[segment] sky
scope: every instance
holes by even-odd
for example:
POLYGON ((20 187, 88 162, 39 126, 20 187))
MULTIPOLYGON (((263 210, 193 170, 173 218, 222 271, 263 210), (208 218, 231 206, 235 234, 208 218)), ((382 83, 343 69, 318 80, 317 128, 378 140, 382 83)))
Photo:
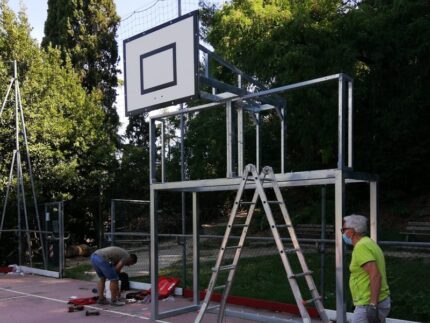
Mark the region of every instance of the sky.
MULTIPOLYGON (((8 1, 10 8, 17 12, 20 7, 20 2, 24 5, 28 17, 29 23, 32 28, 31 34, 33 38, 37 39, 40 43, 44 35, 44 25, 47 15, 47 4, 48 0, 10 0, 8 1)), ((117 13, 120 17, 124 18, 128 16, 136 10, 145 7, 154 2, 154 0, 114 0, 116 5, 117 13)), ((125 115, 123 88, 118 88, 117 107, 117 111, 120 117, 121 125, 119 133, 123 134, 128 123, 128 119, 125 115)), ((121 54, 123 49, 119 48, 121 54)), ((120 47, 123 46, 119 42, 120 47)))

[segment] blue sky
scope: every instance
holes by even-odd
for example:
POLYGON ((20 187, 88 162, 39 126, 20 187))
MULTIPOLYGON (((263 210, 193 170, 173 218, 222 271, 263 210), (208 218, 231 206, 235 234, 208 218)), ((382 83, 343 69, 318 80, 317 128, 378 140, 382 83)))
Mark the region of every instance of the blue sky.
MULTIPOLYGON (((40 41, 43 36, 44 24, 46 19, 47 13, 47 4, 48 0, 9 0, 8 2, 10 7, 15 11, 18 11, 21 1, 27 9, 26 10, 30 25, 33 27, 32 36, 40 41)), ((140 8, 154 2, 154 0, 115 0, 117 8, 117 12, 120 17, 127 17, 127 15, 140 8)))

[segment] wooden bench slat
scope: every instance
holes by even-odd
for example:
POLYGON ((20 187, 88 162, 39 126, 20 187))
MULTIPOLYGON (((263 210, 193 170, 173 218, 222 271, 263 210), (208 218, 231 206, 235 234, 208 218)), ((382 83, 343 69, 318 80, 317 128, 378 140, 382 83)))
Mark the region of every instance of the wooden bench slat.
POLYGON ((430 236, 430 222, 428 221, 409 221, 407 224, 406 229, 404 232, 400 232, 400 234, 405 235, 406 235, 406 240, 409 240, 410 235, 411 236, 430 236))
POLYGON ((407 226, 406 231, 430 231, 430 227, 408 227, 407 226))

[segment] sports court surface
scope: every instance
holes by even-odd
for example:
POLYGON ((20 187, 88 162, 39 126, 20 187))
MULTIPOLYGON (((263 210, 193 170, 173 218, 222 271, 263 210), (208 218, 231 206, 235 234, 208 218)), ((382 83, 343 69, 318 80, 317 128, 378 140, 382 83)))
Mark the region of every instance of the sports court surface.
MULTIPOLYGON (((123 323, 147 321, 152 322, 150 304, 134 303, 119 307, 96 305, 87 305, 83 311, 69 312, 67 302, 72 297, 89 297, 94 296, 91 291, 97 283, 92 282, 68 279, 58 279, 27 274, 23 276, 17 275, 0 275, 0 322, 17 323, 45 322, 44 323, 57 322, 63 323, 70 322, 119 322, 123 323), (86 310, 99 310, 100 316, 85 316, 86 310)), ((159 307, 162 312, 180 307, 192 305, 192 300, 177 296, 159 302, 159 307)), ((230 309, 273 317, 273 319, 292 319, 291 315, 251 309, 238 306, 229 305, 230 309)), ((192 312, 154 321, 157 322, 193 322, 197 313, 192 312)), ((248 320, 235 317, 226 317, 223 322, 251 322, 248 320)), ((204 318, 203 322, 216 322, 216 315, 207 313, 204 318)))

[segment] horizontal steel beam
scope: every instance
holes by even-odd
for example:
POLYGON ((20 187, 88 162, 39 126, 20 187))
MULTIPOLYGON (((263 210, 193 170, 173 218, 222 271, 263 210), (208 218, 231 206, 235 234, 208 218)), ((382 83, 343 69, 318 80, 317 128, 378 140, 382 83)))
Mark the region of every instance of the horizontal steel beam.
POLYGON ((344 78, 351 81, 351 78, 345 74, 333 74, 335 75, 328 76, 306 81, 283 86, 271 89, 253 93, 247 94, 243 96, 234 96, 236 97, 222 99, 219 101, 201 105, 189 108, 185 108, 177 111, 167 112, 161 113, 154 116, 150 117, 150 119, 156 120, 177 115, 190 113, 195 112, 209 108, 216 107, 222 105, 229 101, 235 102, 240 100, 244 100, 262 97, 267 95, 271 95, 275 93, 289 91, 294 90, 316 84, 338 79, 342 76, 344 78))
MULTIPOLYGON (((223 178, 199 180, 194 180, 182 182, 156 183, 152 183, 151 186, 156 190, 169 190, 194 192, 217 191, 237 190, 243 178, 239 177, 233 178, 223 178)), ((325 170, 320 170, 288 173, 282 174, 275 174, 278 183, 280 187, 302 186, 321 185, 326 185, 335 184, 336 174, 341 171, 337 169, 329 169, 325 170)), ((346 183, 351 183, 368 182, 377 180, 377 177, 371 174, 349 171, 343 172, 346 179, 346 183)), ((249 183, 246 187, 246 189, 254 189, 256 185, 249 183)), ((266 183, 265 185, 270 185, 270 183, 266 183)))
POLYGON ((121 199, 111 199, 111 201, 120 202, 124 202, 136 204, 148 204, 151 202, 148 200, 137 200, 121 199))

